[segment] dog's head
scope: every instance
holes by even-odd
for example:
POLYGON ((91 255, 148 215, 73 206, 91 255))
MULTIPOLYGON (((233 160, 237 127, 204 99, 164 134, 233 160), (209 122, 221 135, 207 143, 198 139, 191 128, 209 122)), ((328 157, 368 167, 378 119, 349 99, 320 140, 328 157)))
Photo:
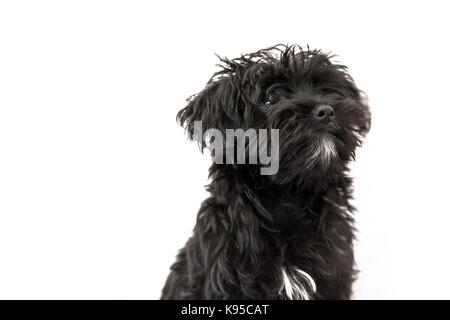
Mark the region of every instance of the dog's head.
POLYGON ((226 129, 279 129, 279 171, 269 179, 280 184, 289 183, 298 177, 323 178, 345 170, 347 164, 354 158, 355 150, 370 127, 370 112, 362 94, 349 75, 345 66, 331 63, 331 56, 318 50, 304 50, 297 46, 279 45, 230 60, 221 57, 221 70, 215 73, 203 91, 190 98, 187 106, 178 113, 178 119, 181 125, 185 126, 190 137, 194 138, 194 123, 199 120, 202 125, 202 132, 212 128, 224 134, 226 129))

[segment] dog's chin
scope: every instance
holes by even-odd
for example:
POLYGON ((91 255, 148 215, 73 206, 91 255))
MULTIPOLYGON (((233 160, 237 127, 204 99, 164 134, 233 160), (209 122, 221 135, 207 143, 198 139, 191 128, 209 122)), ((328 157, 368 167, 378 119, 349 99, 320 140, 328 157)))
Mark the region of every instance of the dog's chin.
POLYGON ((338 155, 337 148, 336 144, 332 135, 326 132, 323 132, 318 134, 313 138, 311 143, 308 148, 305 155, 305 160, 303 166, 308 170, 320 169, 321 171, 326 170, 332 166, 334 162, 338 161, 338 155))
MULTIPOLYGON (((317 189, 325 188, 329 183, 335 179, 336 175, 344 170, 345 163, 340 157, 339 147, 335 137, 330 132, 323 131, 314 134, 308 137, 308 142, 305 147, 305 141, 299 144, 303 146, 298 149, 298 154, 280 154, 280 164, 279 173, 268 177, 272 182, 280 186, 291 186, 309 189, 317 189)), ((292 144, 289 149, 295 148, 292 144)))

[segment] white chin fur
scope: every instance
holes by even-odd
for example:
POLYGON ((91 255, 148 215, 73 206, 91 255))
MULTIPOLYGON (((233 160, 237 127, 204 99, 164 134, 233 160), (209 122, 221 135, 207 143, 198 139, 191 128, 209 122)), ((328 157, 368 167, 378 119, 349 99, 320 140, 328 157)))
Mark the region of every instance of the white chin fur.
POLYGON ((279 294, 286 298, 290 300, 309 300, 316 291, 316 285, 314 280, 309 274, 304 271, 297 268, 288 268, 282 267, 281 270, 282 280, 282 284, 280 289, 279 294))
POLYGON ((326 135, 320 138, 317 143, 313 144, 311 148, 311 155, 308 160, 306 166, 310 168, 319 163, 327 167, 330 165, 331 161, 337 157, 337 153, 335 145, 333 141, 330 137, 326 135))

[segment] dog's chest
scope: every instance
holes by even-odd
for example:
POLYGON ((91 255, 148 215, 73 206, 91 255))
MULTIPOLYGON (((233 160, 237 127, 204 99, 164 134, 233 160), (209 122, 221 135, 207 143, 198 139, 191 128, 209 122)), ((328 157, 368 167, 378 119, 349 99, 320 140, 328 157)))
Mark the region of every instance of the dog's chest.
POLYGON ((280 269, 280 273, 279 288, 278 293, 281 298, 292 300, 308 300, 314 297, 316 290, 316 284, 312 276, 307 272, 296 267, 286 266, 282 266, 280 269))
POLYGON ((273 240, 280 249, 278 264, 275 268, 277 272, 276 279, 279 297, 283 299, 312 299, 318 297, 325 297, 330 292, 330 296, 335 296, 334 290, 339 287, 338 279, 351 279, 353 270, 352 234, 350 225, 345 220, 338 218, 336 214, 328 211, 314 215, 313 212, 302 211, 291 206, 282 208, 277 212, 278 216, 277 223, 280 231, 273 240))

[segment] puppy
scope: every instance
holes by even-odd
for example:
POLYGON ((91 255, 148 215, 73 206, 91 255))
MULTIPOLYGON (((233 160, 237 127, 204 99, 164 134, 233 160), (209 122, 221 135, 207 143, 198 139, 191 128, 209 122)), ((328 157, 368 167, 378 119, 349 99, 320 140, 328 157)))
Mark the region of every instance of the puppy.
MULTIPOLYGON (((354 231, 353 208, 350 203, 352 196, 352 181, 348 174, 348 166, 355 156, 355 151, 370 128, 370 112, 363 95, 349 75, 345 66, 330 62, 331 56, 318 50, 304 50, 298 46, 278 45, 233 59, 221 58, 221 69, 212 76, 204 90, 189 99, 187 106, 178 113, 177 118, 180 124, 185 127, 189 137, 198 141, 202 148, 207 148, 217 140, 217 134, 227 135, 229 129, 253 130, 259 140, 263 129, 274 130, 277 134, 257 141, 271 143, 266 148, 278 162, 271 174, 262 174, 263 161, 238 163, 236 154, 229 156, 227 151, 237 151, 236 139, 228 139, 222 149, 216 145, 213 153, 216 159, 210 169, 209 197, 202 203, 192 236, 179 253, 162 291, 162 299, 350 299, 355 278, 353 247, 354 231), (209 130, 216 134, 214 138, 204 134, 209 130)), ((251 156, 251 138, 245 140, 246 160, 251 156)))

